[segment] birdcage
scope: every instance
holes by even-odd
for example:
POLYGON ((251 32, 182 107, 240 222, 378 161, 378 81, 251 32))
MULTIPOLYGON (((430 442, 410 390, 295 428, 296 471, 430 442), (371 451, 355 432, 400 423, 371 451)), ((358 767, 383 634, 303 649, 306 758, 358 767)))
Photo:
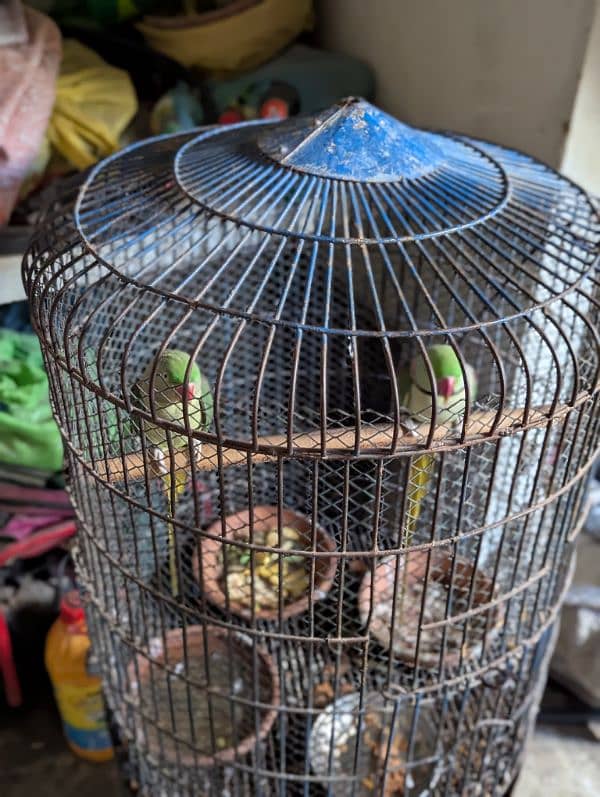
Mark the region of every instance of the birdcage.
POLYGON ((210 128, 143 141, 100 163, 72 195, 51 201, 24 263, 24 278, 50 378, 53 406, 65 440, 71 491, 79 522, 78 572, 108 702, 144 795, 502 795, 514 782, 545 677, 557 611, 569 581, 572 543, 582 519, 585 477, 598 444, 599 334, 598 217, 581 189, 530 157, 485 142, 410 128, 362 100, 350 99, 313 117, 210 128), (176 351, 180 376, 165 365, 176 351))

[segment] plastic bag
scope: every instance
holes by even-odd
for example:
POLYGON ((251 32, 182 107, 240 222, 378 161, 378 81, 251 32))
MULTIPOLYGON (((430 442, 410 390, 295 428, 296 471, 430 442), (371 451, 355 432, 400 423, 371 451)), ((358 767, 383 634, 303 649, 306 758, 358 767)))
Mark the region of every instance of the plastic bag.
POLYGON ((44 470, 51 472, 61 469, 63 462, 62 442, 58 428, 52 416, 49 400, 48 383, 37 338, 33 335, 0 329, 0 462, 44 470))
POLYGON ((138 105, 134 87, 127 73, 106 63, 96 53, 75 40, 69 39, 63 43, 64 56, 57 84, 56 101, 48 129, 48 137, 53 147, 71 164, 79 169, 85 169, 119 148, 119 138, 137 111, 138 105))
POLYGON ((60 59, 61 41, 59 30, 53 22, 42 14, 24 8, 29 38, 26 43, 0 47, 0 226, 8 221, 18 197, 21 184, 29 173, 42 143, 54 101, 56 76, 60 59))

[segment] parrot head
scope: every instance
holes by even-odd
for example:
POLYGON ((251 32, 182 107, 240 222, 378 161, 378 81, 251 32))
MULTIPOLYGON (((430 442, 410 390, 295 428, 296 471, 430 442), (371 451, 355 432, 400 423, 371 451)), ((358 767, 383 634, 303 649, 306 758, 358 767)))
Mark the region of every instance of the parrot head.
POLYGON ((176 406, 186 402, 194 418, 198 416, 201 426, 206 429, 212 421, 213 407, 212 393, 208 382, 202 373, 197 363, 191 360, 190 355, 180 349, 169 348, 162 352, 155 361, 151 361, 147 366, 143 381, 149 387, 152 382, 156 405, 163 408, 176 406))
POLYGON ((157 366, 157 371, 161 371, 165 384, 170 386, 182 401, 185 395, 188 401, 200 396, 202 376, 198 365, 193 361, 190 367, 190 356, 181 350, 173 349, 168 349, 160 355, 157 366))
MULTIPOLYGON (((448 413, 455 415, 464 413, 466 394, 464 375, 458 356, 454 349, 448 344, 436 344, 427 348, 427 354, 433 373, 434 383, 432 383, 425 359, 422 353, 414 357, 410 365, 410 375, 411 381, 417 391, 425 396, 435 398, 438 414, 442 416, 439 420, 446 421, 448 413)), ((469 391, 469 398, 471 402, 475 399, 476 387, 476 381, 474 372, 470 365, 465 363, 465 369, 469 391)))

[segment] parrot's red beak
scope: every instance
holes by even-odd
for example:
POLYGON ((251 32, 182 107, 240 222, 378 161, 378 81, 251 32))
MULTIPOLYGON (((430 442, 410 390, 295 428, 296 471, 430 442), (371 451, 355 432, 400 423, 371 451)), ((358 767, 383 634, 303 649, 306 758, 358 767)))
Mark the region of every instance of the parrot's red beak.
POLYGON ((195 389, 194 385, 190 383, 187 386, 181 385, 175 388, 177 392, 183 400, 184 394, 184 390, 188 401, 192 400, 195 396, 195 389))
POLYGON ((439 395, 446 399, 448 399, 453 395, 456 381, 454 377, 445 377, 438 380, 437 385, 437 391, 439 395))

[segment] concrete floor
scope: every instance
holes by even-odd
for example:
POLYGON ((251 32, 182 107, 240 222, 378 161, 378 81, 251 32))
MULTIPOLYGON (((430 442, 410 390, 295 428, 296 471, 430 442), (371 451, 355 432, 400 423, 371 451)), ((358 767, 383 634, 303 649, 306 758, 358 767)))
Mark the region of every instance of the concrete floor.
POLYGON ((59 719, 49 694, 47 699, 41 699, 31 708, 16 711, 0 710, 0 796, 5 797, 109 797, 120 797, 123 792, 115 764, 90 764, 79 759, 69 751, 64 741, 59 719))
POLYGON ((529 745, 522 772, 512 797, 598 797, 600 793, 600 742, 596 741, 585 729, 570 729, 567 735, 563 729, 551 727, 543 727, 537 729, 529 745))
MULTIPOLYGON (((71 754, 64 743, 59 721, 50 703, 39 705, 28 711, 14 713, 10 722, 5 714, 0 715, 0 794, 4 797, 109 797, 126 797, 126 791, 122 784, 115 764, 88 764, 71 754)), ((528 749, 523 770, 512 797, 597 797, 600 793, 600 744, 583 728, 561 728, 543 727, 537 729, 528 749)))

